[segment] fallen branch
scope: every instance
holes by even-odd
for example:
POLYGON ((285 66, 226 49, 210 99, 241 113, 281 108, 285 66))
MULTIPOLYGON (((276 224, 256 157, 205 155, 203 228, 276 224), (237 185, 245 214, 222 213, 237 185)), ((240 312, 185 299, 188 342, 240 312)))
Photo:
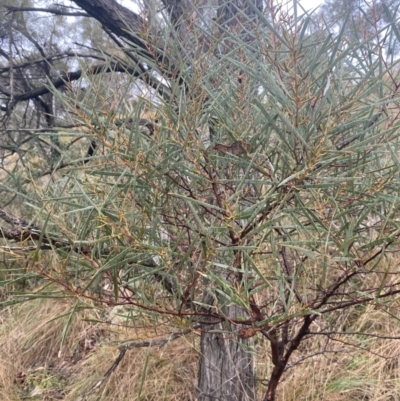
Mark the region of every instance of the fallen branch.
POLYGON ((138 348, 148 348, 156 346, 161 347, 167 344, 172 341, 184 336, 200 326, 200 324, 192 329, 188 329, 178 332, 172 334, 165 338, 155 340, 139 342, 135 342, 119 346, 119 354, 118 356, 111 366, 99 381, 93 386, 82 396, 77 399, 77 401, 82 401, 86 400, 88 396, 101 387, 102 385, 110 376, 116 369, 120 363, 123 359, 127 351, 131 349, 138 348))

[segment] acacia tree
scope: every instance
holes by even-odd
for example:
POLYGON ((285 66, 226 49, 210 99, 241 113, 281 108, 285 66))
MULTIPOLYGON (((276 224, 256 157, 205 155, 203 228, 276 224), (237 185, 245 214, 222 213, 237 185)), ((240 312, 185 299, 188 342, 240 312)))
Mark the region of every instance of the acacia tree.
MULTIPOLYGON (((0 217, 13 226, 2 228, 2 238, 23 243, 19 246, 2 248, 8 252, 30 252, 30 273, 55 283, 68 294, 110 306, 120 305, 153 321, 168 323, 172 333, 200 330, 198 399, 256 400, 253 337, 260 336, 270 344, 269 356, 274 366, 262 395, 265 401, 275 400, 277 386, 301 344, 317 335, 332 336, 341 313, 372 302, 386 308, 400 291, 397 274, 380 262, 397 250, 399 231, 397 219, 399 166, 398 159, 397 69, 386 61, 383 46, 376 48, 377 38, 346 46, 342 41, 344 25, 336 36, 315 28, 308 34, 309 16, 294 20, 272 8, 264 10, 260 1, 220 2, 214 16, 183 2, 163 2, 168 12, 163 17, 157 12, 147 19, 113 2, 75 0, 76 4, 104 25, 120 51, 105 56, 104 63, 79 70, 76 75, 47 76, 48 83, 29 95, 13 92, 4 108, 8 115, 17 103, 44 91, 51 94, 62 107, 63 132, 73 137, 89 139, 89 160, 57 146, 62 161, 45 170, 51 173, 50 185, 37 187, 29 197, 32 219, 15 217, 3 208, 0 217), (152 110, 153 120, 142 119, 143 109, 152 110), (52 254, 51 269, 45 255, 52 254), (360 51, 370 57, 359 58, 360 51), (57 175, 62 166, 64 176, 57 175)), ((145 12, 158 8, 150 1, 145 12)))

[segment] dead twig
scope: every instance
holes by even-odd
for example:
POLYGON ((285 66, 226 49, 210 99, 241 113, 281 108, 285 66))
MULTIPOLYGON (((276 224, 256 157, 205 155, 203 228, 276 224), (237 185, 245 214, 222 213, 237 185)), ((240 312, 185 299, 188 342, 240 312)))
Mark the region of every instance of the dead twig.
MULTIPOLYGON (((87 397, 101 387, 103 383, 107 380, 116 369, 120 363, 123 359, 127 351, 131 349, 137 348, 154 347, 154 346, 161 347, 176 339, 180 338, 193 331, 193 328, 177 332, 172 334, 165 338, 155 340, 139 342, 134 342, 119 346, 119 354, 111 366, 99 381, 93 386, 82 396, 77 399, 77 401, 83 401, 87 399, 87 397)), ((200 328, 200 325, 196 326, 200 328)))

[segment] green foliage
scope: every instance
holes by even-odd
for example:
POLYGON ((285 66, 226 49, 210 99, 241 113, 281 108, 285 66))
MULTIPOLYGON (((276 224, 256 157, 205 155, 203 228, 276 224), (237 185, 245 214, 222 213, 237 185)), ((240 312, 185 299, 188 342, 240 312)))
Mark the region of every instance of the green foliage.
MULTIPOLYGON (((346 282, 352 289, 346 303, 355 295, 362 300, 364 281, 359 275, 373 272, 388 249, 396 246, 399 229, 396 217, 399 208, 398 185, 398 118, 390 112, 397 104, 395 86, 397 71, 374 54, 361 60, 358 55, 364 44, 349 46, 342 42, 342 29, 337 36, 328 36, 322 31, 308 35, 304 25, 307 19, 274 26, 260 15, 262 27, 256 33, 258 40, 250 43, 239 35, 226 32, 209 37, 207 51, 189 59, 171 38, 167 52, 179 72, 180 80, 168 79, 168 99, 155 92, 151 106, 144 98, 130 111, 122 100, 135 89, 136 77, 127 75, 118 90, 107 91, 99 77, 85 76, 88 87, 82 100, 59 97, 74 114, 74 121, 86 135, 100 144, 99 150, 90 165, 73 169, 46 188, 37 216, 48 221, 47 229, 54 233, 59 232, 73 244, 91 247, 90 254, 57 250, 49 278, 57 281, 71 292, 78 291, 87 296, 95 294, 104 302, 121 302, 167 313, 193 314, 200 311, 205 291, 215 298, 214 313, 223 313, 224 304, 235 304, 246 309, 249 293, 275 297, 275 313, 293 317, 329 309, 321 299, 342 274, 353 277, 346 282), (157 128, 151 135, 140 128, 141 110, 150 109, 157 128), (88 99, 104 100, 102 114, 90 106, 88 99), (110 295, 104 292, 104 280, 109 281, 110 295), (159 289, 153 285, 154 277, 158 277, 159 289), (190 311, 183 307, 190 298, 190 311)), ((205 39, 195 27, 187 39, 188 44, 205 39)), ((372 299, 380 295, 367 291, 372 299)))

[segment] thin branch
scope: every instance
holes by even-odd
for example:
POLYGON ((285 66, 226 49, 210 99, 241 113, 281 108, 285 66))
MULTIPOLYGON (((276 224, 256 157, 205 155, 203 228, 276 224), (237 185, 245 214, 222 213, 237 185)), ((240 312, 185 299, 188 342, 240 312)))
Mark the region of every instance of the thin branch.
MULTIPOLYGON (((92 54, 86 54, 68 51, 69 52, 60 53, 53 55, 42 57, 38 59, 28 61, 18 64, 13 64, 12 69, 21 69, 32 66, 36 64, 58 60, 61 60, 68 57, 72 57, 77 58, 75 57, 95 59, 104 61, 104 57, 92 54)), ((0 70, 1 73, 5 73, 11 69, 11 67, 2 67, 0 70)))
POLYGON ((174 333, 169 336, 168 337, 156 340, 130 343, 119 347, 119 354, 111 366, 99 381, 93 386, 82 396, 77 399, 77 401, 82 401, 87 399, 87 397, 101 387, 103 383, 107 380, 116 369, 123 359, 127 351, 131 349, 138 348, 162 347, 170 342, 180 338, 191 332, 201 325, 196 326, 191 329, 187 329, 180 332, 174 333))
POLYGON ((42 234, 40 230, 22 227, 18 227, 10 228, 0 227, 0 238, 3 238, 14 241, 21 242, 28 240, 34 240, 42 242, 38 249, 46 249, 59 248, 72 247, 73 249, 78 251, 78 247, 81 253, 88 253, 91 251, 86 247, 80 247, 72 244, 66 240, 58 238, 52 237, 48 237, 42 234))
POLYGON ((87 397, 97 390, 107 379, 115 370, 118 366, 124 357, 127 350, 125 349, 120 349, 120 352, 118 356, 112 365, 109 369, 99 381, 93 386, 82 396, 77 399, 77 401, 82 401, 87 399, 87 397))
MULTIPOLYGON (((103 72, 128 72, 136 76, 140 75, 136 70, 125 65, 119 62, 112 63, 104 63, 93 66, 87 69, 79 69, 75 71, 63 74, 59 78, 54 80, 48 85, 44 85, 40 87, 24 93, 14 96, 14 103, 27 100, 36 98, 50 92, 51 90, 51 86, 58 88, 70 82, 80 79, 83 74, 86 73, 93 75, 99 74, 103 72)), ((8 96, 12 96, 9 90, 1 86, 0 87, 0 91, 8 96)))
POLYGON ((332 341, 333 341, 349 346, 353 347, 362 351, 365 351, 371 354, 379 357, 385 359, 389 359, 389 358, 376 352, 372 351, 369 349, 363 348, 363 347, 353 343, 341 340, 337 338, 335 338, 329 335, 327 335, 328 338, 332 341))
POLYGON ((7 222, 8 223, 14 226, 25 227, 33 227, 27 221, 14 216, 8 212, 4 209, 0 207, 0 218, 7 222))
POLYGON ((32 135, 43 132, 47 133, 52 132, 62 131, 68 129, 76 128, 82 126, 82 124, 78 124, 74 125, 63 126, 47 128, 41 128, 37 129, 31 128, 25 129, 27 128, 18 128, 4 129, 1 131, 6 132, 23 132, 28 133, 32 135))
POLYGON ((6 7, 7 12, 8 10, 7 14, 13 12, 44 12, 62 16, 76 16, 85 17, 89 17, 91 16, 86 13, 80 12, 67 12, 57 8, 43 8, 27 7, 23 7, 10 6, 6 7))
POLYGON ((400 340, 400 336, 384 336, 376 334, 361 332, 347 332, 335 331, 332 331, 328 332, 309 332, 309 335, 323 335, 327 336, 334 335, 359 335, 371 337, 379 339, 381 339, 400 340))
MULTIPOLYGON (((91 75, 96 75, 105 72, 120 72, 129 73, 138 78, 143 80, 152 87, 160 91, 162 85, 159 81, 155 82, 149 82, 151 79, 156 80, 150 77, 148 73, 139 71, 135 68, 128 66, 120 61, 118 62, 104 63, 93 66, 86 69, 81 69, 71 72, 63 74, 57 79, 51 81, 50 84, 39 87, 32 90, 18 95, 14 93, 12 105, 8 106, 6 110, 8 111, 13 108, 15 104, 19 102, 37 98, 51 91, 51 87, 58 88, 63 86, 73 81, 79 80, 84 73, 91 75)), ((0 92, 1 92, 9 97, 13 94, 6 88, 0 85, 0 92)))

